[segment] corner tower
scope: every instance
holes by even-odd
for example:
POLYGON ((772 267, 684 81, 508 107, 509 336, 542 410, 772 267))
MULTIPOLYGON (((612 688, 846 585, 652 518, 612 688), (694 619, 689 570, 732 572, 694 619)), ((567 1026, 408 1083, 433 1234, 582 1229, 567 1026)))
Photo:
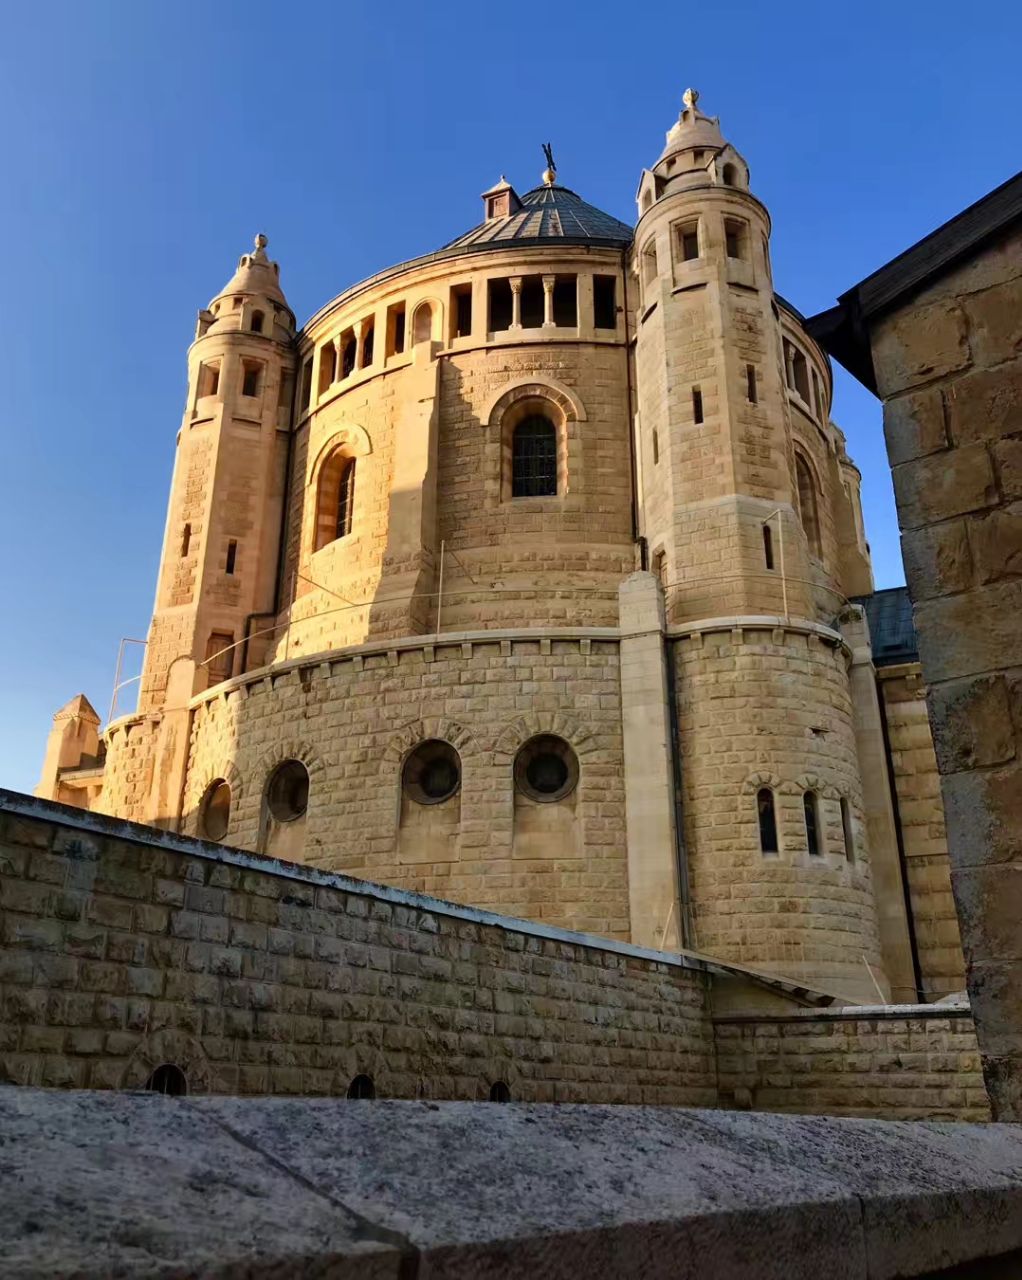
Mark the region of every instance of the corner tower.
POLYGON ((178 441, 154 611, 143 670, 139 710, 146 713, 186 702, 192 695, 241 671, 241 650, 251 633, 273 625, 294 379, 294 318, 279 284, 279 265, 266 257, 266 236, 258 235, 253 252, 243 255, 232 278, 199 315, 188 359, 188 395, 178 441))
MULTIPOLYGON (((829 420, 830 364, 802 326, 801 317, 773 292, 769 251, 770 217, 750 188, 749 167, 690 89, 660 157, 641 177, 630 277, 635 309, 636 454, 640 531, 665 594, 667 650, 681 777, 680 820, 694 947, 719 956, 813 981, 850 997, 875 998, 874 976, 884 981, 850 672, 854 653, 837 628, 851 594, 870 589, 868 560, 854 509, 858 500, 840 434, 829 420)), ((659 880, 667 884, 666 855, 660 855, 659 880)))

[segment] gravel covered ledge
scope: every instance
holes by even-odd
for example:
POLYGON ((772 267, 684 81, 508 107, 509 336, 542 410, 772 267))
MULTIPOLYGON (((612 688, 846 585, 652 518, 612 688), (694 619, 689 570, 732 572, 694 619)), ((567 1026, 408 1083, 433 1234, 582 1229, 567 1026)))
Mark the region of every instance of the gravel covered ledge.
POLYGON ((880 1121, 640 1107, 241 1098, 165 1098, 154 1094, 50 1091, 0 1087, 0 1275, 7 1277, 182 1276, 434 1277, 641 1277, 782 1280, 936 1276, 961 1263, 974 1264, 950 1276, 1022 1276, 1022 1258, 981 1261, 1022 1249, 1022 1126, 880 1121))

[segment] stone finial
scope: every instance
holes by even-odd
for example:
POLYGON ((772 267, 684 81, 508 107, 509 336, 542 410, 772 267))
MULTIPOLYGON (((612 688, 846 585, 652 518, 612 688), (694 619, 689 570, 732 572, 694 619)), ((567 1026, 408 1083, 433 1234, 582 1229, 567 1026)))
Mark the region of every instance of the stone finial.
POLYGON ((683 95, 683 101, 686 108, 695 111, 700 96, 698 91, 691 87, 686 89, 683 95))
POLYGON ((259 233, 254 237, 255 253, 252 255, 255 261, 266 261, 266 256, 265 250, 268 243, 268 237, 263 233, 259 233))

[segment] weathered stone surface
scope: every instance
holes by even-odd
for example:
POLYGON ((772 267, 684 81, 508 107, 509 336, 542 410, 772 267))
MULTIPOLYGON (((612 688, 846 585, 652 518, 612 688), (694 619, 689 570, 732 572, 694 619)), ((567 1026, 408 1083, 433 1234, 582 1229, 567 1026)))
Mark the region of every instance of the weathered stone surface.
POLYGON ((935 687, 930 694, 934 725, 934 744, 941 773, 949 774, 972 768, 1000 764, 1015 758, 1015 742, 1007 682, 1002 676, 981 676, 971 679, 948 682, 935 687))
POLYGON ((905 531, 902 538, 902 549, 907 579, 912 582, 913 598, 920 601, 965 590, 972 584, 972 560, 965 520, 952 520, 938 524, 905 531))
POLYGON ((981 368, 955 381, 947 394, 951 434, 958 448, 974 443, 996 440, 1022 429, 1022 358, 1005 365, 993 368, 981 368))
POLYGON ((900 522, 903 529, 912 529, 969 512, 983 510, 997 503, 997 490, 989 454, 983 445, 976 444, 914 460, 894 467, 893 475, 900 522))
POLYGON ((299 1275, 462 1277, 625 1277, 739 1280, 891 1280, 1022 1248, 1022 1133, 1016 1127, 842 1121, 663 1109, 289 1100, 185 1100, 8 1090, 0 1095, 8 1168, 0 1233, 5 1275, 47 1277, 237 1272, 252 1276, 299 1275))
POLYGON ((946 429, 943 399, 939 389, 929 388, 920 392, 900 397, 889 402, 884 411, 884 426, 888 455, 892 466, 947 449, 950 443, 946 429))
POLYGON ((880 393, 885 399, 901 391, 935 379, 966 367, 970 358, 965 315, 954 299, 941 299, 905 314, 896 313, 886 318, 872 335, 874 361, 880 393))

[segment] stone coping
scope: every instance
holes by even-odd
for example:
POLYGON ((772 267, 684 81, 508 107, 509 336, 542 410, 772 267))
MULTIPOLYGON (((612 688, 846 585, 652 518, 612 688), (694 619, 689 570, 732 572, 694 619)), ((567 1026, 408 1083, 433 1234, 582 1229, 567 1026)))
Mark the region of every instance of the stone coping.
POLYGON ((972 1019, 971 1006, 966 1002, 945 1005, 938 1003, 876 1005, 833 1005, 825 1008, 799 1009, 781 1013, 722 1013, 713 1015, 714 1023, 781 1023, 808 1020, 852 1021, 863 1020, 896 1020, 938 1018, 972 1019))
POLYGON ((732 978, 737 977, 812 1006, 829 1004, 839 997, 807 988, 794 980, 769 974, 693 952, 666 952, 462 905, 414 892, 249 852, 0 788, 0 816, 10 814, 76 830, 88 837, 117 840, 153 847, 195 858, 337 890, 404 907, 574 947, 581 947, 681 969, 732 978))
POLYGON ((578 1275, 647 1280, 873 1280, 944 1275, 947 1268, 973 1263, 968 1275, 1015 1275, 1022 1242, 1022 1126, 864 1120, 647 1107, 269 1098, 169 1098, 150 1093, 50 1091, 0 1086, 0 1130, 4 1135, 4 1212, 0 1217, 0 1267, 5 1277, 215 1276, 462 1280, 484 1276, 575 1280, 578 1275))

